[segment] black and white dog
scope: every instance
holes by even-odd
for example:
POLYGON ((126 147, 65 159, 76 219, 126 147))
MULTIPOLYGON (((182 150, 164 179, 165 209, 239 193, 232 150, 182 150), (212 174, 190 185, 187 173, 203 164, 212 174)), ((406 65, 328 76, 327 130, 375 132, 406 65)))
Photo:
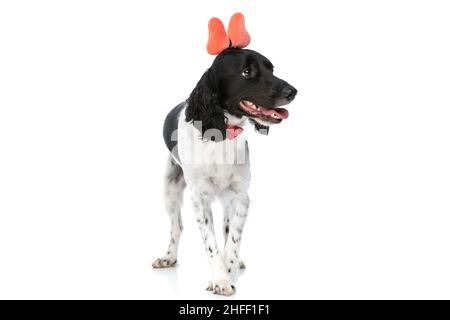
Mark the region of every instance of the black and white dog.
POLYGON ((180 235, 183 228, 180 213, 185 185, 191 188, 193 207, 202 236, 212 273, 212 280, 207 288, 217 294, 229 296, 235 292, 234 286, 239 269, 244 267, 239 255, 242 234, 249 206, 248 190, 250 181, 250 172, 248 144, 242 127, 249 122, 260 132, 267 134, 270 125, 279 123, 288 117, 288 110, 279 107, 290 103, 296 97, 297 89, 273 75, 273 64, 264 56, 252 50, 237 48, 228 48, 218 55, 211 66, 203 75, 187 101, 174 108, 168 115, 164 124, 164 136, 165 142, 171 153, 168 162, 165 180, 165 205, 171 221, 171 238, 167 253, 152 264, 154 268, 173 267, 177 261, 177 252, 180 235), (214 232, 211 204, 214 199, 220 200, 224 208, 224 227, 225 247, 223 251, 219 250, 214 232))

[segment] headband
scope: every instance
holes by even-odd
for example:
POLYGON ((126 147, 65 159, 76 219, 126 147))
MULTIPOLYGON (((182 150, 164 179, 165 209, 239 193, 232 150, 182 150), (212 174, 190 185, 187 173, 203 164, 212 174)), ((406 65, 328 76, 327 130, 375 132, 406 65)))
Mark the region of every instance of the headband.
POLYGON ((244 16, 240 13, 235 13, 230 19, 227 32, 225 31, 225 27, 220 19, 214 17, 209 20, 208 27, 209 34, 207 46, 207 52, 212 55, 217 55, 227 48, 231 47, 244 48, 248 46, 250 42, 250 36, 245 27, 245 21, 244 16))

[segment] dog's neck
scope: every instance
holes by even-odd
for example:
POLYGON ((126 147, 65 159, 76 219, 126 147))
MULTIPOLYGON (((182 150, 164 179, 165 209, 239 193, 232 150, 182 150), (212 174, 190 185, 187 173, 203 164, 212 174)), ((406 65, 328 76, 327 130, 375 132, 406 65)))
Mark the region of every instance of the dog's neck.
POLYGON ((239 117, 233 115, 227 112, 225 112, 226 124, 230 126, 238 126, 242 127, 246 125, 248 122, 248 121, 247 117, 244 116, 239 118, 239 117))

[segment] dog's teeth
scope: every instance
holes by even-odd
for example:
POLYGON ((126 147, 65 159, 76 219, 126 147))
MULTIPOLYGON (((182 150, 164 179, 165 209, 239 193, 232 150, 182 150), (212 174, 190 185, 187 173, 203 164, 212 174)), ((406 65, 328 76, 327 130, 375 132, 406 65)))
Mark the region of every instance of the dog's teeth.
POLYGON ((249 101, 245 101, 245 103, 248 107, 255 108, 255 104, 249 101))

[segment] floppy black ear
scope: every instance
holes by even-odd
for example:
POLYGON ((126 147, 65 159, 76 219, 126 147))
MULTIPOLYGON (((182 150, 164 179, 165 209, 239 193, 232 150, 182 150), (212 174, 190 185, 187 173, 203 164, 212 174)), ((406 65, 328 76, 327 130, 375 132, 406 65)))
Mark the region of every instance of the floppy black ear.
POLYGON ((196 122, 201 121, 201 132, 203 138, 208 139, 205 135, 206 130, 215 129, 215 131, 209 131, 207 136, 212 135, 209 140, 216 141, 222 141, 226 136, 226 130, 224 110, 220 102, 217 83, 213 77, 211 70, 209 68, 203 75, 190 95, 187 101, 188 105, 185 115, 188 122, 192 121, 196 122), (219 132, 222 134, 213 134, 219 132))
POLYGON ((256 121, 250 118, 249 117, 249 122, 254 125, 255 131, 257 131, 259 133, 264 135, 268 135, 269 131, 269 127, 260 124, 256 121))

